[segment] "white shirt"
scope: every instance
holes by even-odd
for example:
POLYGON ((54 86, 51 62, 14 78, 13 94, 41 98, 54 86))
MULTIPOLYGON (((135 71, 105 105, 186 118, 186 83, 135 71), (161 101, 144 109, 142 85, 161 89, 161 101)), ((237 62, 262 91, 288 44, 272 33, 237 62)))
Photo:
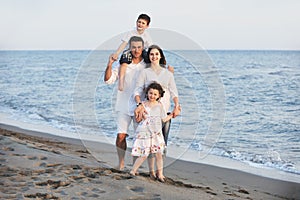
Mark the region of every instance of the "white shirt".
POLYGON ((139 34, 136 29, 136 28, 133 30, 128 32, 122 39, 122 41, 124 41, 128 43, 131 37, 134 36, 138 36, 142 38, 144 42, 144 47, 146 50, 149 46, 153 44, 152 39, 150 35, 146 30, 141 34, 139 34))
POLYGON ((167 112, 170 108, 170 98, 178 97, 178 93, 173 74, 168 70, 166 68, 162 68, 161 73, 157 74, 151 69, 153 68, 144 68, 146 69, 142 70, 138 78, 136 83, 136 87, 134 91, 134 96, 139 95, 143 101, 144 97, 145 99, 145 90, 149 84, 155 81, 156 82, 160 84, 165 92, 163 97, 161 98, 161 102, 166 110, 167 112))
MULTIPOLYGON (((131 63, 127 66, 124 81, 124 87, 123 91, 118 90, 117 95, 116 101, 115 110, 131 116, 135 115, 134 114, 134 109, 136 108, 136 104, 133 96, 136 82, 138 76, 141 70, 145 68, 145 63, 146 62, 142 61, 140 63, 136 64, 131 63)), ((115 83, 118 79, 118 76, 119 66, 112 70, 112 74, 109 80, 105 81, 106 84, 111 84, 115 83)))

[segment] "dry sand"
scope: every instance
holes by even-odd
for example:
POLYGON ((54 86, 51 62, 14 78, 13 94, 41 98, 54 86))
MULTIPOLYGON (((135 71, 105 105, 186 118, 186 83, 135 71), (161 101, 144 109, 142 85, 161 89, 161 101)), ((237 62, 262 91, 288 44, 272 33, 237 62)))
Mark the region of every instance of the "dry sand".
POLYGON ((213 166, 177 160, 170 162, 170 158, 166 158, 171 164, 164 169, 167 180, 165 184, 150 179, 147 172, 147 167, 142 168, 140 175, 135 177, 130 176, 128 172, 131 167, 131 160, 128 151, 126 159, 128 169, 121 172, 110 167, 109 162, 117 161, 115 146, 103 143, 95 143, 94 148, 100 152, 101 160, 97 159, 89 153, 80 140, 60 137, 43 133, 19 129, 15 127, 0 124, 1 163, 0 168, 1 183, 0 199, 204 199, 273 199, 300 199, 300 184, 296 183, 266 178, 234 170, 226 169, 213 166))

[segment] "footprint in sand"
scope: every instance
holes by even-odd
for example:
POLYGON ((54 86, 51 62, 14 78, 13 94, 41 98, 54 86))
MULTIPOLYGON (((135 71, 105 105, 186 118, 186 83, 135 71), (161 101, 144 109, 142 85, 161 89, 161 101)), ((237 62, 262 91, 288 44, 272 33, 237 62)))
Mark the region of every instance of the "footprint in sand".
POLYGON ((127 188, 132 191, 135 192, 140 193, 144 191, 144 188, 143 187, 135 186, 128 186, 127 188))
POLYGON ((137 196, 133 196, 129 198, 132 199, 139 200, 146 199, 157 200, 161 200, 160 194, 152 194, 151 192, 151 194, 144 191, 145 189, 144 187, 136 186, 129 186, 126 188, 130 190, 135 193, 136 193, 137 196))
POLYGON ((14 148, 10 147, 8 147, 4 146, 3 148, 2 146, 2 150, 7 151, 14 151, 14 148))
POLYGON ((106 193, 106 191, 104 190, 102 190, 98 188, 93 188, 91 191, 95 193, 99 193, 97 194, 102 193, 106 193))
POLYGON ((27 156, 25 157, 29 160, 38 160, 38 157, 36 156, 27 156))

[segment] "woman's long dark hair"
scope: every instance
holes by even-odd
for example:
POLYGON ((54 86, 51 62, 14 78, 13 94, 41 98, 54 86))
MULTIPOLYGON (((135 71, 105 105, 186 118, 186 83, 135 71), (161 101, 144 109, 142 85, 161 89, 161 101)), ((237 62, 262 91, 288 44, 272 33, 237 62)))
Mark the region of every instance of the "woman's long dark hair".
MULTIPOLYGON (((152 49, 156 49, 160 52, 161 58, 159 61, 160 66, 166 68, 166 60, 163 52, 161 48, 157 45, 151 45, 148 49, 147 53, 147 57, 148 59, 150 54, 150 53, 152 49)), ((148 62, 147 63, 147 64, 151 63, 150 60, 150 58, 148 62)), ((148 67, 150 67, 149 64, 148 67)))

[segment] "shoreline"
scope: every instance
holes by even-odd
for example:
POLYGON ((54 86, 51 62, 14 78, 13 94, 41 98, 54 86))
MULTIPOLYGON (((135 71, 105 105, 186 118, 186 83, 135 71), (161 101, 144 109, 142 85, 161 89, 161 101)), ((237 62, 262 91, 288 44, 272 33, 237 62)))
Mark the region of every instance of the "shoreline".
MULTIPOLYGON (((253 165, 249 163, 225 157, 209 154, 204 157, 197 151, 182 147, 170 144, 168 147, 168 157, 173 158, 170 160, 179 160, 214 166, 249 173, 255 175, 273 179, 291 182, 300 183, 300 175, 265 166, 266 165, 253 165)), ((29 124, 25 122, 17 121, 8 118, 7 115, 0 113, 0 118, 2 118, 0 124, 0 128, 3 127, 8 130, 19 131, 23 133, 31 134, 35 131, 39 136, 40 133, 48 135, 48 137, 58 137, 62 139, 67 138, 67 139, 72 139, 75 141, 79 141, 79 143, 85 145, 90 152, 97 160, 97 155, 93 155, 97 153, 97 149, 93 148, 95 145, 93 141, 99 142, 114 146, 115 139, 108 137, 104 135, 89 135, 69 132, 57 129, 49 126, 29 124)), ((130 140, 127 145, 130 151, 131 145, 130 140)), ((168 161, 165 166, 172 164, 173 161, 168 161)), ((111 166, 116 165, 112 163, 116 160, 110 160, 111 166)))
POLYGON ((174 197, 181 197, 185 199, 221 199, 229 198, 238 199, 295 199, 300 198, 300 184, 295 182, 278 180, 264 177, 232 169, 223 168, 211 165, 173 159, 167 157, 165 163, 171 163, 164 170, 167 181, 165 184, 150 180, 148 176, 146 164, 142 169, 139 176, 133 178, 129 176, 128 171, 131 167, 131 160, 129 151, 126 154, 126 169, 124 173, 113 169, 112 164, 117 162, 117 157, 114 145, 104 143, 85 141, 89 143, 89 147, 95 148, 94 155, 90 154, 80 140, 58 136, 36 131, 31 131, 8 125, 0 124, 1 140, 1 153, 2 157, 1 162, 1 183, 9 187, 13 180, 22 180, 15 190, 10 192, 5 187, 1 189, 1 196, 4 197, 23 195, 32 195, 32 198, 36 198, 38 194, 51 195, 59 198, 72 197, 72 191, 74 196, 78 196, 75 191, 81 191, 80 196, 93 195, 101 198, 108 199, 119 198, 128 199, 135 195, 141 196, 152 199, 156 195, 163 199, 174 199, 174 197), (77 180, 69 177, 74 177, 74 165, 79 165, 83 174, 79 180, 84 180, 85 184, 94 186, 95 191, 84 192, 88 187, 84 188, 77 180), (29 173, 30 186, 25 186, 22 173, 29 173), (46 192, 47 190, 41 186, 41 183, 52 188, 52 193, 46 192), (121 190, 123 195, 114 194, 114 187, 121 190), (66 177, 59 182, 49 177, 66 177), (27 162, 34 166, 29 169, 23 166, 27 162), (59 190, 53 188, 54 183, 60 183, 59 190), (102 192, 95 189, 102 186, 105 188, 102 192), (84 175, 84 168, 88 174, 93 172, 93 175, 84 175), (118 188, 120 184, 125 184, 123 189, 118 188), (16 172, 9 175, 5 174, 11 171, 16 172), (46 173, 47 169, 51 171, 46 173), (38 170, 40 174, 36 174, 38 170), (105 176, 101 176, 104 172, 105 176), (36 179, 39 181, 31 181, 36 179))

